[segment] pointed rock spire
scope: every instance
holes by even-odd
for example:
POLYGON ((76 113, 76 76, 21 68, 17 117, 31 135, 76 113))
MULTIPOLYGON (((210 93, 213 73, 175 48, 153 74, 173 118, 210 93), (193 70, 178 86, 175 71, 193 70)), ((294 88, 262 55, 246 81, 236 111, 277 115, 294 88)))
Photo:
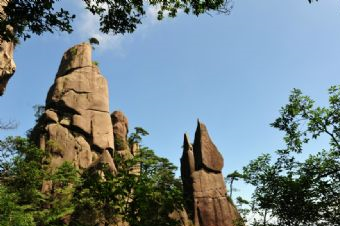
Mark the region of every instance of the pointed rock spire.
POLYGON ((193 147, 190 143, 188 137, 185 133, 184 137, 183 154, 181 160, 181 176, 183 183, 183 192, 185 203, 185 208, 190 219, 191 219, 195 226, 234 226, 234 221, 240 219, 240 216, 232 203, 230 203, 227 197, 227 192, 222 173, 221 173, 223 166, 223 158, 210 138, 206 126, 198 120, 197 129, 195 135, 195 139, 193 147))
POLYGON ((209 136, 207 129, 205 125, 199 121, 198 120, 197 128, 195 133, 194 148, 195 152, 196 168, 199 169, 203 167, 207 169, 212 171, 221 172, 224 162, 222 155, 221 155, 209 136))

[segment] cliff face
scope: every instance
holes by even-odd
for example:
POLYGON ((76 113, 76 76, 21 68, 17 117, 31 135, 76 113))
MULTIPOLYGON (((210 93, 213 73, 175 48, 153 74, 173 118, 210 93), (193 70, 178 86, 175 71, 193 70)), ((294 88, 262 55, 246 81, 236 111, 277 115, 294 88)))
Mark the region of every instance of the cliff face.
POLYGON ((111 171, 115 173, 116 169, 113 161, 114 141, 112 125, 109 110, 109 102, 107 80, 101 75, 97 66, 92 63, 91 53, 92 49, 90 44, 83 43, 73 47, 66 51, 62 58, 54 83, 50 89, 46 101, 45 112, 34 129, 32 133, 39 147, 47 150, 51 153, 50 166, 53 170, 58 167, 65 161, 71 162, 78 168, 82 170, 101 162, 108 164, 111 171))
POLYGON ((196 130, 194 144, 190 144, 187 134, 184 137, 183 154, 181 160, 181 174, 184 190, 184 196, 186 203, 186 209, 190 218, 194 223, 195 226, 233 226, 235 221, 239 219, 240 217, 235 207, 227 200, 227 192, 221 171, 223 167, 223 158, 211 140, 205 125, 199 122, 196 130))
MULTIPOLYGON (((14 47, 14 43, 12 42, 7 42, 3 40, 0 39, 0 96, 2 96, 3 95, 10 77, 11 78, 15 71, 16 67, 13 57, 14 47)), ((4 7, 8 4, 8 0, 0 0, 0 19, 2 19, 6 18, 6 14, 4 12, 4 7)))

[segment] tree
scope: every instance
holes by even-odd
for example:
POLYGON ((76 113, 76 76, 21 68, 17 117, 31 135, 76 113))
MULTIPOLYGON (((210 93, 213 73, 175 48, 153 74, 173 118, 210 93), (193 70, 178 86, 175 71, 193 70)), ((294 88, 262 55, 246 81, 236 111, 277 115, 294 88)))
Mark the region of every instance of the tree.
MULTIPOLYGON (((87 171, 82 177, 82 183, 77 188, 75 193, 74 202, 77 206, 73 218, 73 224, 77 224, 94 225, 99 222, 103 224, 116 224, 121 221, 127 222, 132 226, 177 226, 180 222, 170 217, 170 214, 177 210, 183 210, 182 191, 182 185, 179 178, 175 178, 175 173, 176 167, 166 159, 156 156, 153 151, 148 148, 144 147, 140 149, 140 154, 132 159, 124 159, 118 155, 115 155, 115 161, 118 168, 118 173, 114 175, 103 166, 102 171, 104 175, 92 170, 87 171), (133 171, 137 164, 141 167, 138 173, 133 171)), ((147 133, 144 129, 137 127, 136 132, 130 135, 130 139, 135 138, 147 133)))
POLYGON ((38 148, 27 139, 19 137, 9 137, 0 142, 0 225, 16 225, 25 226, 48 225, 52 226, 57 225, 63 225, 64 217, 70 215, 74 210, 75 205, 70 201, 74 192, 74 188, 79 182, 79 174, 71 164, 66 162, 59 168, 56 171, 52 172, 45 167, 48 160, 48 154, 38 148), (45 193, 41 192, 43 181, 52 181, 53 186, 50 193, 45 193))
POLYGON ((280 116, 270 125, 285 133, 284 140, 287 147, 276 151, 277 159, 268 154, 264 154, 252 161, 243 170, 243 177, 246 182, 256 187, 252 199, 252 211, 258 213, 262 218, 253 221, 254 225, 337 225, 340 221, 340 116, 340 86, 334 86, 329 89, 329 107, 315 107, 314 102, 310 97, 302 95, 300 90, 294 89, 289 98, 289 103, 280 109, 280 116), (323 137, 329 137, 329 145, 315 154, 309 155, 303 162, 299 156, 304 152, 305 145, 313 140, 317 140, 323 137))
MULTIPOLYGON (((38 226, 85 225, 93 226, 99 223, 106 224, 115 224, 123 221, 132 226, 174 226, 179 224, 178 220, 171 218, 170 214, 183 208, 181 182, 175 175, 176 167, 166 159, 156 156, 153 151, 145 147, 140 149, 140 155, 128 160, 124 159, 118 155, 115 155, 115 161, 119 170, 117 174, 110 172, 106 165, 100 165, 86 170, 80 174, 76 168, 70 162, 64 162, 58 169, 52 170, 48 167, 49 161, 49 153, 37 148, 29 139, 18 137, 9 137, 4 140, 0 140, 0 225, 38 226), (49 185, 48 191, 41 191, 45 183, 49 185), (140 170, 136 172, 136 166, 140 166, 140 170)), ((141 141, 141 136, 148 134, 144 129, 137 127, 135 132, 130 137, 130 142, 134 139, 141 141)))
MULTIPOLYGON (((230 0, 214 0, 208 1, 186 0, 156 0, 144 1, 138 0, 134 1, 92 0, 83 0, 86 9, 90 11, 93 15, 98 15, 100 19, 100 30, 105 33, 119 34, 130 33, 136 29, 137 25, 142 23, 142 19, 145 14, 145 8, 148 6, 158 6, 158 19, 162 20, 165 14, 170 17, 176 17, 178 11, 182 11, 187 14, 191 13, 197 16, 204 13, 214 11, 229 14, 231 7, 230 0)), ((56 3, 61 0, 38 0, 34 1, 28 0, 10 0, 4 8, 4 14, 7 15, 0 20, 0 38, 7 41, 16 39, 21 37, 25 39, 30 38, 32 34, 40 35, 45 32, 53 32, 57 30, 64 31, 69 33, 73 31, 72 22, 76 16, 69 11, 62 8, 56 9, 56 3), (14 30, 12 32, 11 26, 14 30)))
POLYGON ((242 178, 243 175, 237 171, 235 169, 235 171, 229 174, 225 177, 225 181, 227 185, 229 182, 229 196, 231 200, 232 198, 232 192, 236 189, 232 187, 234 186, 233 185, 234 181, 237 181, 242 178))

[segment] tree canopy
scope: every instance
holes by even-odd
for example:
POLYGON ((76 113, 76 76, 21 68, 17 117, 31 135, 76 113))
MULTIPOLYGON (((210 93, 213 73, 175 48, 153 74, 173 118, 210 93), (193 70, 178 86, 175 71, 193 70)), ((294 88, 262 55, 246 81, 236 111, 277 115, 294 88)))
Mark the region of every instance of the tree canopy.
MULTIPOLYGON (((139 155, 131 159, 124 159, 117 154, 114 159, 119 170, 115 176, 103 165, 98 169, 93 170, 89 169, 81 174, 70 162, 65 162, 57 169, 52 172, 48 167, 49 153, 38 148, 28 139, 19 137, 9 137, 0 141, 0 225, 8 226, 12 225, 25 226, 40 226, 47 225, 51 226, 74 225, 91 226, 101 224, 109 225, 127 222, 132 226, 174 226, 179 225, 179 220, 170 217, 170 214, 177 210, 182 210, 183 206, 181 181, 175 177, 176 167, 166 159, 158 156, 149 148, 141 147, 139 155), (50 192, 42 192, 45 181, 50 181, 52 186, 50 192), (138 167, 138 172, 134 171, 138 167)), ((138 137, 139 141, 147 132, 143 129, 138 127, 136 131, 130 137, 138 137)))
POLYGON ((248 183, 256 187, 250 205, 252 212, 260 216, 253 220, 253 225, 278 225, 282 226, 297 225, 324 225, 337 225, 340 221, 340 115, 340 86, 334 86, 329 89, 329 107, 315 107, 315 103, 310 97, 303 95, 300 90, 294 89, 289 98, 289 103, 280 109, 280 115, 271 125, 275 128, 285 133, 284 140, 286 147, 276 151, 276 158, 269 154, 264 154, 249 163, 243 170, 242 178, 248 183), (300 156, 311 147, 306 144, 319 139, 329 138, 329 145, 306 157, 300 156))
MULTIPOLYGON (((197 16, 204 13, 214 12, 228 14, 232 6, 230 0, 210 0, 206 1, 192 0, 151 0, 147 1, 137 0, 130 1, 124 0, 119 1, 107 0, 83 0, 85 9, 90 11, 94 15, 100 16, 100 31, 104 33, 121 34, 133 32, 136 29, 137 25, 142 23, 142 20, 146 13, 146 7, 151 6, 157 7, 158 13, 158 19, 161 20, 165 17, 176 17, 179 11, 188 14, 193 14, 197 16)), ((4 16, 1 17, 0 26, 0 38, 6 40, 12 40, 15 38, 30 38, 33 33, 39 35, 45 32, 64 31, 69 33, 73 31, 72 22, 77 16, 72 13, 70 9, 65 9, 56 4, 59 2, 62 3, 62 0, 38 0, 34 1, 28 0, 11 0, 4 8, 4 16), (11 26, 14 30, 14 34, 10 28, 11 26)))

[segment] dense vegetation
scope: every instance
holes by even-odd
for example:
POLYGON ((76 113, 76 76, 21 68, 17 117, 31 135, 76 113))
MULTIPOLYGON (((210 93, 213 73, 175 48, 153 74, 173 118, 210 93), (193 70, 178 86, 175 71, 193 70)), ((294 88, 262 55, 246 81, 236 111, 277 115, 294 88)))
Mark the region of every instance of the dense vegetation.
MULTIPOLYGON (((158 10, 158 19, 162 20, 164 16, 175 17, 179 10, 187 14, 191 13, 197 16, 204 13, 213 11, 228 14, 231 8, 230 0, 214 0, 208 1, 186 0, 166 0, 134 1, 92 0, 83 0, 84 7, 94 15, 100 16, 100 30, 104 33, 123 34, 127 32, 131 33, 136 29, 137 25, 142 23, 142 20, 146 13, 147 6, 155 6, 158 10)), ((0 23, 0 39, 11 40, 22 37, 25 39, 30 38, 32 33, 39 35, 45 32, 64 31, 69 33, 73 31, 72 22, 76 16, 72 13, 72 9, 64 9, 61 4, 64 1, 56 0, 38 0, 34 1, 28 0, 11 0, 4 10, 7 18, 1 18, 0 23), (14 31, 10 27, 14 29, 14 31)))
MULTIPOLYGON (((112 175, 103 164, 100 175, 97 171, 88 170, 81 175, 71 163, 65 162, 58 170, 51 172, 47 167, 49 157, 47 153, 37 148, 27 138, 10 137, 0 142, 0 226, 26 226, 47 225, 51 226, 70 225, 103 225, 114 224, 120 221, 128 222, 132 226, 138 225, 153 226, 174 226, 180 223, 168 216, 171 212, 182 209, 182 196, 180 180, 175 178, 174 173, 177 168, 166 159, 156 156, 153 151, 145 147, 141 148, 140 153, 135 159, 123 160, 116 155, 116 163, 119 168, 118 175, 112 175), (43 183, 50 180, 53 185, 51 192, 41 192, 43 183), (137 167, 140 173, 133 173, 132 169, 137 167)), ((140 139, 140 131, 145 131, 140 129, 130 137, 136 140, 140 139)))

